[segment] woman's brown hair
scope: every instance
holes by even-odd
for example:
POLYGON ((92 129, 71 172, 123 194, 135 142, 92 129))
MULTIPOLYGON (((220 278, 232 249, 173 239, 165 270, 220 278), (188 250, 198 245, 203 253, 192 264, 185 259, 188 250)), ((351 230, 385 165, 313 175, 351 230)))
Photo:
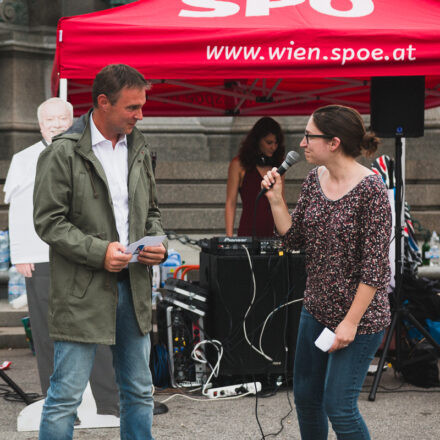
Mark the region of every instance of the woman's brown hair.
POLYGON ((273 166, 278 166, 283 162, 285 154, 284 136, 280 124, 270 117, 263 117, 258 120, 252 128, 242 143, 238 156, 241 164, 246 171, 251 170, 256 166, 261 155, 259 147, 259 143, 261 139, 270 134, 275 135, 278 146, 272 157, 273 161, 273 166))
POLYGON ((354 108, 338 105, 329 105, 317 109, 312 115, 313 121, 319 130, 326 135, 333 137, 338 137, 341 141, 341 147, 344 154, 355 158, 363 153, 367 156, 372 156, 376 151, 380 141, 378 137, 373 133, 366 131, 361 115, 354 108))

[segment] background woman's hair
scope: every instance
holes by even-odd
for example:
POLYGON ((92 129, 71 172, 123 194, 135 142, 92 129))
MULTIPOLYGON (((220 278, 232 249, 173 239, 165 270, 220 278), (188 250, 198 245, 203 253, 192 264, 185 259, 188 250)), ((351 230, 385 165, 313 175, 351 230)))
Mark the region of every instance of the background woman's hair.
POLYGON ((259 143, 261 139, 270 134, 275 135, 278 146, 273 155, 273 160, 274 166, 279 166, 283 162, 285 154, 284 136, 280 125, 272 117, 263 117, 258 120, 247 135, 241 145, 238 155, 241 164, 245 170, 251 170, 256 166, 261 153, 259 147, 259 143))
POLYGON ((367 156, 372 156, 377 150, 380 140, 372 133, 366 131, 361 115, 354 108, 338 105, 329 105, 318 109, 313 114, 313 121, 319 130, 325 134, 334 137, 338 137, 341 141, 342 152, 347 155, 355 158, 364 153, 367 156))

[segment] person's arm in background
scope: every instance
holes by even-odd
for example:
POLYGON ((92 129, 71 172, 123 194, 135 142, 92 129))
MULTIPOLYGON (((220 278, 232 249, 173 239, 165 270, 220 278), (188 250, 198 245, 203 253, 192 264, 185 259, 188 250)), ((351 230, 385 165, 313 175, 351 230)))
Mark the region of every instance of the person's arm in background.
POLYGON ((237 201, 238 194, 240 182, 240 176, 242 169, 238 156, 231 161, 229 166, 228 173, 226 196, 225 211, 225 221, 226 235, 231 236, 233 235, 237 201))
POLYGON ((15 266, 18 272, 25 277, 32 277, 32 273, 35 269, 35 265, 32 263, 23 263, 19 264, 15 264, 15 266))
MULTIPOLYGON (((5 203, 11 204, 15 203, 15 196, 20 190, 20 182, 22 182, 22 178, 21 174, 23 173, 21 162, 17 155, 13 155, 11 162, 3 189, 5 193, 5 203)), ((15 242, 11 237, 20 236, 20 231, 17 224, 11 217, 12 208, 9 209, 9 225, 10 247, 11 260, 13 259, 15 242)), ((18 272, 25 277, 32 277, 32 273, 35 269, 34 263, 20 263, 15 265, 18 272)))

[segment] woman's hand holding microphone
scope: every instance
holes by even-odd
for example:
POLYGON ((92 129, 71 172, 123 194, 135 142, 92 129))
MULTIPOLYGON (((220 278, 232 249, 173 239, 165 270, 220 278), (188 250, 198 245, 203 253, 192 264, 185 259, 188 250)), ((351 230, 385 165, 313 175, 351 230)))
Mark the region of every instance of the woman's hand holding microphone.
POLYGON ((266 173, 261 183, 261 188, 265 190, 265 194, 271 204, 274 203, 280 203, 280 202, 284 204, 284 200, 282 196, 282 180, 280 175, 278 172, 276 166, 266 173))
POLYGON ((292 224, 292 220, 285 201, 283 197, 283 185, 281 177, 276 167, 266 173, 261 183, 261 187, 265 192, 265 194, 270 204, 276 230, 282 236, 289 230, 292 224))

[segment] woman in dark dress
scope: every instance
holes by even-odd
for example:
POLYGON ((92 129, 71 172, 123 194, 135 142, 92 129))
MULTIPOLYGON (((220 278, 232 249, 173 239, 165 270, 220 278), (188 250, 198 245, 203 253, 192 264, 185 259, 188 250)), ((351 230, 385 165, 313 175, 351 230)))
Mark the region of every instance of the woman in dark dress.
MULTIPOLYGON (((252 236, 252 229, 255 200, 261 188, 261 182, 265 173, 273 167, 277 167, 282 163, 285 154, 284 137, 280 125, 273 119, 269 117, 264 117, 258 120, 246 137, 242 144, 238 154, 230 163, 228 174, 225 213, 226 236, 232 236, 233 234, 238 192, 240 193, 242 204, 242 212, 237 236, 252 236)), ((256 237, 269 237, 273 235, 274 224, 268 200, 264 196, 258 203, 256 218, 256 237)))
POLYGON ((379 140, 371 133, 366 132, 361 116, 352 108, 332 104, 316 110, 308 121, 303 139, 300 145, 308 162, 316 165, 304 182, 297 206, 290 215, 281 193, 282 186, 280 177, 275 168, 266 174, 261 187, 267 188, 274 184, 266 194, 271 206, 276 228, 288 249, 305 249, 307 280, 297 339, 294 369, 294 396, 302 440, 327 440, 329 419, 339 440, 370 440, 370 435, 357 406, 358 397, 370 363, 383 337, 384 330, 390 323, 390 309, 387 291, 390 279, 389 254, 391 227, 391 211, 386 188, 380 177, 355 160, 361 153, 374 154, 379 140), (336 334, 328 352, 321 351, 314 343, 325 327, 336 334))

